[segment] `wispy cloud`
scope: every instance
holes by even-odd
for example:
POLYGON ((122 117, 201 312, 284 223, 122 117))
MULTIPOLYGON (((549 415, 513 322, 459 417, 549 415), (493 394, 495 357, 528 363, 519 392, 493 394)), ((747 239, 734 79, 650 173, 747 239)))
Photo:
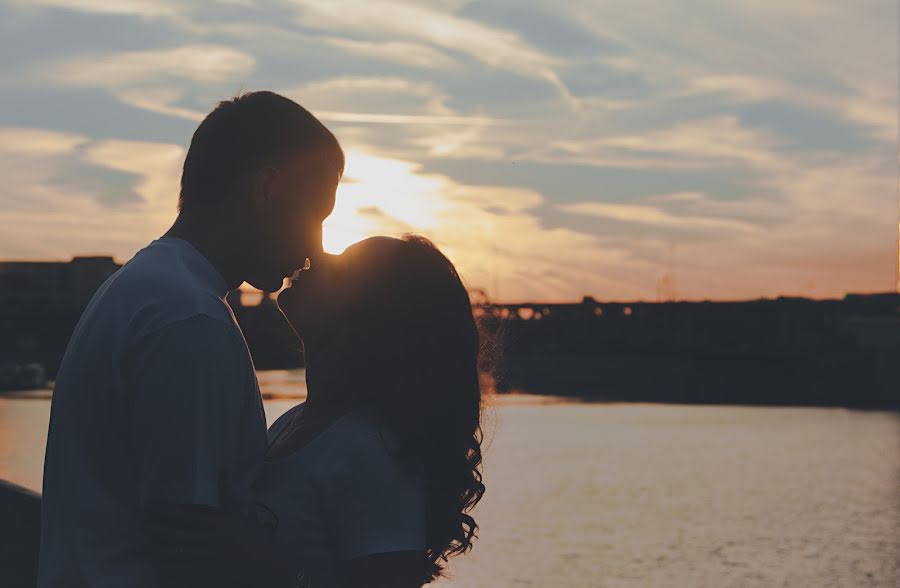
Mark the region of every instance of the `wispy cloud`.
POLYGON ((205 112, 178 106, 178 102, 184 97, 185 91, 179 88, 171 87, 145 87, 125 89, 114 91, 114 96, 123 103, 147 111, 198 122, 206 116, 205 112))
MULTIPOLYGON (((7 213, 46 210, 49 204, 66 196, 69 191, 60 178, 66 157, 74 155, 78 149, 87 142, 88 138, 82 135, 24 127, 0 127, 0 174, 3 178, 0 188, 0 206, 4 219, 5 232, 18 230, 6 220, 7 213)), ((15 250, 21 251, 22 245, 16 245, 15 250)))
POLYGON ((253 71, 255 64, 254 57, 232 47, 212 44, 186 45, 169 49, 149 50, 75 57, 47 66, 39 75, 54 81, 73 85, 103 87, 117 87, 150 82, 162 79, 184 79, 201 85, 241 79, 253 71))
POLYGON ((454 260, 471 287, 481 287, 496 295, 495 284, 508 296, 541 298, 556 297, 573 286, 574 275, 582 288, 622 292, 636 295, 640 291, 615 269, 628 255, 623 249, 602 245, 596 237, 568 229, 543 227, 535 210, 545 200, 540 193, 529 189, 463 184, 445 175, 422 172, 420 164, 376 155, 348 146, 347 171, 353 182, 340 185, 336 210, 325 224, 325 246, 332 251, 339 251, 355 240, 368 235, 395 234, 412 231, 424 234, 438 243, 454 260))
POLYGON ((785 100, 807 108, 828 111, 862 126, 880 140, 895 141, 898 67, 896 44, 897 3, 890 0, 872 0, 863 11, 858 5, 837 0, 797 0, 793 2, 730 0, 726 2, 707 0, 693 3, 689 9, 666 0, 640 0, 641 10, 623 11, 611 1, 573 0, 567 16, 626 47, 631 61, 639 72, 661 85, 649 100, 698 91, 727 93, 731 101, 785 100))
POLYGON ((80 12, 136 16, 147 19, 164 18, 172 18, 180 13, 179 3, 166 0, 119 0, 112 2, 101 0, 13 0, 14 3, 36 7, 50 7, 61 8, 80 12))
POLYGON ((562 64, 563 60, 540 50, 527 43, 515 32, 496 28, 455 14, 456 3, 444 7, 389 0, 371 0, 363 3, 346 0, 323 2, 312 0, 291 0, 299 9, 298 17, 304 25, 331 31, 343 31, 368 38, 388 38, 412 40, 462 54, 491 67, 508 70, 521 75, 545 81, 555 87, 570 106, 577 106, 577 101, 553 68, 562 64))
POLYGON ((502 297, 654 297, 656 277, 676 259, 677 291, 686 297, 741 297, 795 293, 827 295, 889 287, 896 263, 897 5, 891 0, 870 0, 862 7, 841 0, 695 0, 686 5, 668 0, 635 0, 628 11, 612 0, 523 0, 498 7, 461 0, 285 0, 276 11, 243 0, 220 4, 158 0, 15 0, 0 7, 11 23, 0 49, 20 57, 2 67, 0 122, 21 126, 0 128, 0 205, 7 234, 0 234, 0 254, 66 256, 70 251, 114 251, 124 258, 172 220, 185 136, 212 105, 241 89, 281 89, 329 124, 349 151, 348 176, 329 235, 338 243, 372 232, 424 231, 448 249, 477 287, 499 283, 502 297), (55 28, 77 11, 77 35, 55 28))
POLYGON ((778 100, 794 103, 803 107, 833 113, 849 121, 866 127, 872 136, 886 142, 893 142, 897 139, 898 123, 898 111, 895 96, 880 94, 860 88, 858 93, 849 95, 841 91, 805 88, 787 81, 753 76, 727 75, 723 76, 702 76, 689 81, 690 86, 683 95, 710 93, 721 93, 738 102, 758 102, 778 100))
POLYGON ((526 156, 529 160, 554 163, 577 163, 608 167, 654 169, 701 169, 729 165, 742 165, 766 169, 779 167, 782 163, 774 151, 780 139, 767 130, 747 128, 734 116, 720 116, 685 121, 666 128, 596 137, 576 137, 552 141, 529 152, 526 156))
POLYGON ((22 127, 0 127, 0 153, 24 155, 29 156, 50 156, 70 153, 77 147, 83 144, 89 139, 82 134, 67 133, 36 128, 22 127))
POLYGON ((4 178, 0 191, 0 206, 5 229, 0 234, 0 249, 4 256, 27 258, 67 258, 73 254, 113 254, 126 259, 147 242, 161 233, 171 221, 176 204, 179 170, 185 152, 177 145, 136 141, 93 141, 81 135, 48 131, 40 129, 0 127, 0 173, 4 178), (69 176, 79 167, 84 171, 89 169, 119 172, 132 177, 132 189, 141 199, 129 200, 125 206, 111 206, 93 190, 73 182, 69 176))
POLYGON ((401 125, 455 125, 480 126, 502 124, 514 124, 513 121, 505 121, 493 118, 480 116, 432 115, 413 115, 331 111, 325 110, 315 110, 317 117, 325 121, 355 123, 401 125))
POLYGON ((133 175, 138 178, 134 189, 136 193, 157 210, 161 208, 170 212, 175 208, 179 186, 179 182, 185 151, 181 146, 165 143, 140 141, 106 140, 92 145, 84 152, 83 161, 90 164, 133 175))
POLYGON ((312 111, 320 119, 331 122, 377 124, 414 126, 418 125, 481 126, 515 124, 514 121, 474 114, 462 114, 446 104, 450 97, 433 83, 416 81, 398 77, 351 77, 347 76, 314 81, 282 92, 312 111), (366 106, 366 111, 354 111, 353 108, 361 104, 366 106))
POLYGON ((283 91, 288 95, 312 110, 334 111, 339 110, 351 111, 360 104, 365 104, 368 111, 375 111, 384 114, 412 115, 416 114, 433 115, 452 115, 456 114, 446 103, 449 97, 435 84, 429 81, 417 81, 395 76, 375 77, 371 76, 363 77, 344 76, 317 80, 283 91))
POLYGON ((559 208, 567 213, 591 216, 625 222, 671 227, 693 231, 704 230, 731 231, 752 232, 758 230, 755 226, 742 220, 673 214, 655 206, 593 202, 579 202, 560 206, 559 208))
POLYGON ((376 59, 407 66, 432 70, 446 70, 458 68, 459 64, 454 59, 443 52, 425 44, 395 41, 379 42, 337 37, 324 37, 323 42, 329 45, 365 59, 376 59))

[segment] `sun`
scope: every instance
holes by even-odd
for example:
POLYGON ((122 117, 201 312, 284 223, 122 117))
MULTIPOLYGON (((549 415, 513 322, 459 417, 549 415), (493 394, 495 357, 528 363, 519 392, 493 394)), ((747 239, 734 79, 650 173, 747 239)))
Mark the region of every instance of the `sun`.
POLYGON ((377 156, 363 151, 347 151, 345 176, 338 189, 335 209, 323 225, 323 245, 326 251, 337 255, 352 244, 373 235, 395 235, 407 232, 425 232, 435 227, 439 221, 439 214, 444 205, 442 198, 443 183, 439 177, 418 174, 418 164, 377 156))
POLYGON ((339 190, 337 199, 338 203, 332 213, 323 224, 323 247, 326 252, 337 255, 341 253, 349 246, 368 237, 379 234, 377 224, 359 213, 355 207, 346 205, 346 200, 341 198, 341 190, 339 190))

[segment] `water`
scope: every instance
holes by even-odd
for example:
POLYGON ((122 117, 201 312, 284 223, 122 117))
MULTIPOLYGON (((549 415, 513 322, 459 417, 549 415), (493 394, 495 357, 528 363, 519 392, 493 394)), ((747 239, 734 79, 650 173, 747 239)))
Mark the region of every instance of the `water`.
MULTIPOLYGON (((734 588, 900 586, 900 417, 893 414, 821 409, 575 404, 530 397, 500 398, 491 412, 489 427, 493 432, 485 464, 488 491, 475 516, 482 528, 475 550, 452 565, 453 579, 438 584, 454 588, 538 586, 734 588)), ((45 393, 25 398, 0 398, 0 476, 39 490, 49 404, 45 393)), ((297 401, 282 396, 304 391, 300 372, 261 373, 270 422, 297 401)))

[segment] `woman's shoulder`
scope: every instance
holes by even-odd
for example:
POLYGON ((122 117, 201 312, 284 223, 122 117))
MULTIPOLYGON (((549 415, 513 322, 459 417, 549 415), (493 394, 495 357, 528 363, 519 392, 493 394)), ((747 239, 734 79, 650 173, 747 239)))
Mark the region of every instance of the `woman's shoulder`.
POLYGON ((293 419, 300 416, 305 406, 305 402, 301 402, 288 410, 276 419, 268 429, 267 434, 269 444, 271 444, 293 419))
POLYGON ((376 419, 365 413, 355 413, 345 418, 341 433, 330 438, 335 445, 340 444, 341 457, 338 461, 341 465, 333 471, 326 500, 326 511, 333 517, 329 520, 337 530, 339 559, 346 560, 376 554, 424 550, 426 537, 426 497, 424 480, 399 452, 392 433, 376 419))
POLYGON ((338 446, 344 455, 349 458, 361 458, 388 457, 396 453, 397 446, 396 439, 386 427, 381 424, 375 416, 366 411, 359 410, 345 414, 335 425, 335 430, 331 438, 332 443, 338 446))
POLYGON ((415 474, 415 470, 406 458, 397 438, 388 427, 372 414, 364 411, 357 411, 345 415, 337 424, 325 443, 329 447, 323 449, 335 462, 340 464, 340 469, 348 469, 354 472, 352 477, 386 476, 407 479, 410 473, 415 474))
MULTIPOLYGON (((369 410, 355 410, 346 413, 337 419, 306 444, 293 452, 293 456, 301 459, 309 469, 306 475, 315 475, 340 480, 348 478, 355 479, 373 477, 383 477, 409 479, 409 473, 417 474, 417 470, 401 457, 401 447, 396 436, 369 410)), ((287 411, 272 424, 268 431, 269 445, 296 419, 302 415, 305 405, 301 403, 287 411)))

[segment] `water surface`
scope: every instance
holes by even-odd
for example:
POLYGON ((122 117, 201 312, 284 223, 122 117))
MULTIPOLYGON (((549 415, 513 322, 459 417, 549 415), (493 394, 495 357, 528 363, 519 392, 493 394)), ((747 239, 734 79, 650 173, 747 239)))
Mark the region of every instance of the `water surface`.
MULTIPOLYGON (((452 565, 453 578, 438 585, 461 588, 538 586, 721 588, 828 587, 900 587, 900 418, 896 414, 825 409, 579 404, 553 402, 545 398, 511 397, 499 400, 490 412, 485 472, 488 491, 475 516, 481 527, 475 550, 452 565)), ((39 490, 49 404, 46 393, 23 398, 0 397, 0 476, 39 490)), ((261 372, 269 422, 299 401, 284 395, 303 395, 302 372, 261 372)))

